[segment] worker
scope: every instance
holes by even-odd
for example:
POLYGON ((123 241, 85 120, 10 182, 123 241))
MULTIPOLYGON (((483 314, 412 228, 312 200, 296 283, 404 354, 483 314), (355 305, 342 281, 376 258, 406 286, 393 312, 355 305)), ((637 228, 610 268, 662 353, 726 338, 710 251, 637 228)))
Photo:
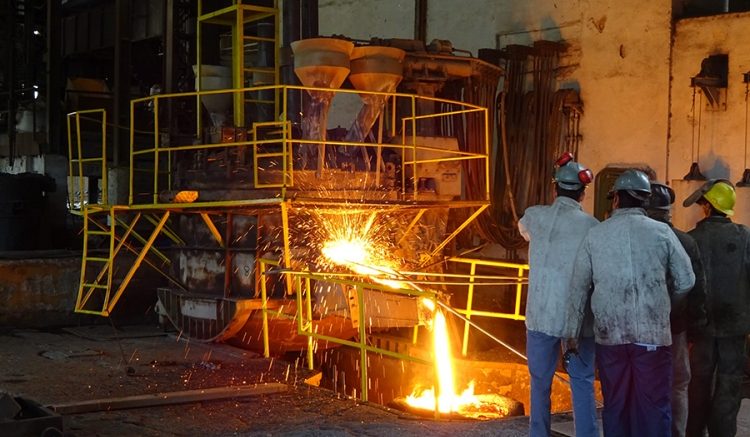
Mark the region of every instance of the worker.
POLYGON ((688 332, 693 336, 696 332, 704 327, 707 322, 705 308, 705 275, 697 244, 694 239, 684 232, 673 227, 671 221, 671 215, 672 205, 675 200, 675 194, 672 188, 664 184, 651 182, 651 195, 645 203, 646 210, 649 217, 670 226, 691 260, 693 271, 696 277, 695 284, 689 293, 673 295, 670 319, 672 338, 671 350, 673 367, 673 378, 671 394, 672 422, 672 437, 684 437, 686 432, 688 413, 688 386, 690 379, 690 366, 688 350, 688 332))
MULTIPOLYGON (((552 381, 565 339, 569 338, 578 327, 575 323, 567 319, 566 307, 570 301, 568 285, 572 271, 572 258, 586 233, 590 228, 598 223, 596 219, 582 210, 581 203, 585 196, 586 187, 593 179, 592 171, 574 161, 572 154, 566 154, 558 160, 554 178, 556 197, 551 205, 533 206, 527 209, 519 222, 520 233, 530 243, 529 252, 530 272, 526 308, 527 346, 528 364, 531 380, 530 436, 549 436, 551 432, 550 414, 552 381)), ((576 353, 567 367, 570 377, 576 436, 599 436, 593 387, 594 375, 594 348, 593 333, 589 331, 581 340, 576 353)))
POLYGON ((650 181, 642 171, 626 170, 616 179, 611 192, 613 211, 608 219, 589 230, 576 255, 571 285, 572 300, 575 316, 581 323, 588 305, 593 313, 597 362, 604 401, 602 417, 604 436, 669 436, 671 432, 671 414, 670 395, 672 375, 669 282, 674 294, 687 293, 693 286, 695 278, 689 257, 668 225, 648 218, 642 206, 651 193, 650 181))
POLYGON ((750 331, 750 273, 747 268, 750 261, 750 229, 744 225, 733 223, 730 218, 734 213, 736 196, 734 186, 728 180, 714 179, 706 182, 683 202, 686 207, 696 203, 703 209, 704 217, 689 233, 697 242, 704 265, 707 280, 706 307, 709 323, 692 344, 690 360, 692 377, 689 387, 689 403, 688 436, 702 436, 706 426, 710 436, 735 436, 737 428, 736 423, 741 400, 741 386, 745 361, 745 340, 750 331))

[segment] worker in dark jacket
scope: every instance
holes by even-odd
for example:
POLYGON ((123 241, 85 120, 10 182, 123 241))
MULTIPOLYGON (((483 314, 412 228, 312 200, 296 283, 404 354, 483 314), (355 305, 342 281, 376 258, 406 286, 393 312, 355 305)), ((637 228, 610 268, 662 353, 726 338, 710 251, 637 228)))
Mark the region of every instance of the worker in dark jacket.
POLYGON ((670 314, 670 321, 672 336, 672 343, 671 347, 673 370, 673 379, 671 395, 672 419, 672 437, 685 437, 688 417, 688 387, 691 376, 688 349, 688 332, 692 334, 699 330, 704 328, 707 322, 705 310, 705 276, 699 250, 695 240, 686 233, 673 227, 671 221, 671 211, 675 198, 674 190, 667 185, 651 182, 651 195, 644 204, 649 217, 670 226, 690 258, 696 279, 692 290, 688 292, 687 297, 683 294, 671 294, 672 300, 672 306, 670 314))
POLYGON ((707 279, 706 307, 709 323, 693 343, 690 356, 692 377, 689 387, 689 407, 688 436, 702 436, 706 426, 711 436, 735 436, 737 428, 736 422, 741 400, 741 387, 745 357, 745 340, 750 331, 750 228, 732 222, 736 197, 734 186, 728 180, 714 179, 707 182, 684 201, 683 205, 688 206, 697 203, 703 210, 705 218, 697 223, 696 228, 689 232, 698 244, 707 279))

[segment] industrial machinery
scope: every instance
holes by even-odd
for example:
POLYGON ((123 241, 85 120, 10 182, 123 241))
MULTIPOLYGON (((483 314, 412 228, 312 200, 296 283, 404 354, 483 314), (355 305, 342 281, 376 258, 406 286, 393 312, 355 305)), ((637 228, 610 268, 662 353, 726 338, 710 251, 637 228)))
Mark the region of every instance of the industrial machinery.
MULTIPOLYGON (((204 11, 199 2, 198 35, 206 25, 229 28, 232 65, 204 65, 198 52, 195 92, 151 95, 131 101, 130 164, 126 177, 107 167, 105 111, 77 111, 68 116, 70 155, 70 209, 84 218, 84 244, 77 312, 110 316, 139 268, 145 263, 160 273, 165 285, 158 288, 157 313, 194 341, 227 341, 271 353, 306 349, 311 367, 314 350, 340 345, 359 347, 363 363, 369 351, 428 364, 429 360, 368 344, 368 335, 389 328, 412 328, 427 322, 435 302, 451 285, 448 275, 469 289, 467 308, 456 313, 523 320, 519 304, 528 266, 500 262, 497 267, 512 271, 508 276, 475 277, 478 260, 450 260, 472 268, 468 277, 444 272, 446 248, 489 206, 489 150, 491 130, 487 107, 493 101, 501 68, 472 57, 454 55, 447 41, 431 44, 400 40, 351 41, 343 38, 313 38, 293 42, 294 70, 302 85, 279 84, 278 9, 239 2, 223 9, 204 11), (511 287, 515 299, 510 313, 471 312, 471 290, 489 280, 511 287), (197 115, 190 131, 176 130, 175 112, 186 109, 197 115), (87 146, 82 123, 101 126, 100 148, 87 146), (83 178, 93 167, 102 176, 99 195, 83 178), (477 100, 469 103, 438 97, 445 90, 477 100), (118 189, 106 175, 117 175, 118 189)), ((363 388, 368 384, 366 366, 359 372, 363 388)))

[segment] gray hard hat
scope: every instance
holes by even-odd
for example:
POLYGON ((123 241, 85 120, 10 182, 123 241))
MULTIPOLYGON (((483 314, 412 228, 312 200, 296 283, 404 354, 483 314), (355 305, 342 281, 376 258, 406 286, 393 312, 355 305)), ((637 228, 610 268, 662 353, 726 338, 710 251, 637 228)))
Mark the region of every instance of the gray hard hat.
POLYGON ((638 170, 630 169, 623 172, 615 181, 611 194, 618 191, 625 191, 636 199, 643 200, 647 199, 651 194, 651 184, 646 174, 638 170))
POLYGON ((573 191, 578 190, 584 187, 593 180, 593 175, 591 171, 579 163, 574 161, 570 161, 556 169, 554 180, 558 186, 564 189, 573 191))
POLYGON ((654 209, 669 210, 674 202, 675 200, 675 193, 672 188, 664 184, 656 182, 652 182, 651 185, 651 195, 644 203, 643 207, 647 209, 654 209))

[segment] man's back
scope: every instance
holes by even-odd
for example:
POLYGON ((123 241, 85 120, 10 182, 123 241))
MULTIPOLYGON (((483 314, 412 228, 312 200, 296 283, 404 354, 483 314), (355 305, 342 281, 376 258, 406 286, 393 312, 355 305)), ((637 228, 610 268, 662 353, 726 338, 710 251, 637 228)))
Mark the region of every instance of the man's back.
POLYGON ((748 266, 750 259, 750 229, 744 225, 733 223, 728 217, 712 216, 699 222, 689 234, 694 238, 699 247, 706 271, 707 287, 706 308, 709 314, 708 334, 718 337, 750 334, 750 277, 748 266))
POLYGON ((529 258, 530 269, 529 288, 526 311, 526 324, 528 329, 559 337, 572 337, 576 327, 565 319, 566 309, 569 302, 569 287, 574 257, 583 239, 590 228, 599 223, 596 219, 582 211, 580 204, 574 200, 566 197, 557 197, 552 205, 529 207, 520 222, 520 226, 525 237, 530 241, 529 258))
POLYGON ((637 208, 616 209, 609 219, 591 229, 582 245, 576 264, 573 281, 575 288, 580 291, 586 288, 586 282, 592 279, 594 288, 591 298, 591 306, 595 320, 595 334, 597 343, 607 345, 638 343, 658 345, 671 345, 671 335, 669 318, 670 300, 666 279, 670 275, 678 292, 687 291, 693 284, 694 278, 690 260, 669 226, 648 218, 643 209, 637 208))

